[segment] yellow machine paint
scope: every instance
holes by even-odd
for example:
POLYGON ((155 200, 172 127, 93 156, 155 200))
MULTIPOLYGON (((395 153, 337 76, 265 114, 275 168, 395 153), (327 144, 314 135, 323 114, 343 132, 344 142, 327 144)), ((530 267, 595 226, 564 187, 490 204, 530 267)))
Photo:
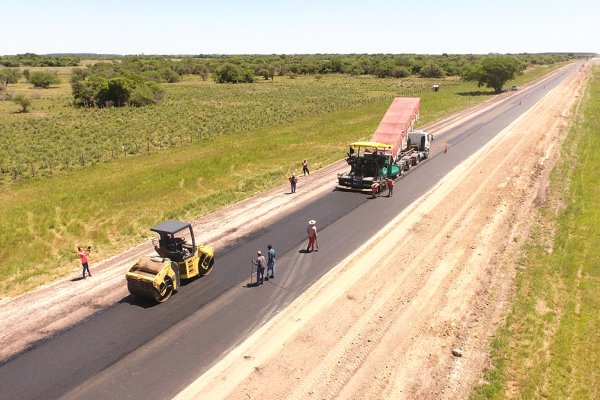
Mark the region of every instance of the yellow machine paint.
POLYGON ((142 256, 129 270, 126 274, 126 278, 129 292, 138 296, 152 299, 158 302, 165 302, 179 287, 182 279, 189 279, 199 276, 208 275, 212 270, 214 262, 214 250, 211 246, 196 245, 193 231, 191 224, 178 221, 167 221, 152 228, 151 231, 158 233, 159 237, 152 240, 158 256, 142 256), (185 238, 189 234, 189 240, 185 238))

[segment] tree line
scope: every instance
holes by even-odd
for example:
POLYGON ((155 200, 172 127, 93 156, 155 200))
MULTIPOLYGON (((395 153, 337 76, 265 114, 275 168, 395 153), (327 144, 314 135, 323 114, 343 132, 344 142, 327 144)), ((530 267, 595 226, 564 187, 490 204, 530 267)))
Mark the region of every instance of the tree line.
MULTIPOLYGON (((252 83, 257 78, 274 80, 276 76, 293 78, 299 75, 347 74, 354 76, 367 75, 383 78, 404 78, 408 77, 441 78, 448 76, 459 76, 464 80, 477 82, 479 86, 491 87, 497 93, 501 92, 504 84, 530 65, 545 65, 565 61, 575 56, 567 54, 466 55, 370 54, 343 54, 283 55, 204 55, 175 57, 171 56, 119 56, 101 57, 100 61, 86 67, 74 69, 71 78, 73 104, 80 107, 141 106, 159 103, 164 93, 158 84, 178 82, 183 75, 196 75, 205 80, 211 77, 218 83, 252 83)), ((0 64, 13 67, 0 69, 0 82, 7 84, 17 82, 22 74, 13 66, 44 65, 78 65, 80 58, 63 56, 41 56, 29 54, 0 57, 0 64)), ((31 72, 26 68, 22 75, 36 87, 46 88, 59 82, 57 75, 50 72, 31 72)))

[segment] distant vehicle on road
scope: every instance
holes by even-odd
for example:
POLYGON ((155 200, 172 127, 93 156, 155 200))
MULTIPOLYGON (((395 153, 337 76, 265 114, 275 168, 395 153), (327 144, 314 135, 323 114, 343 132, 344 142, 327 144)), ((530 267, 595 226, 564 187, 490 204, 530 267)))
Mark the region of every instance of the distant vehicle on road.
POLYGON ((516 91, 518 90, 518 86, 517 85, 513 85, 510 90, 512 91, 516 91))

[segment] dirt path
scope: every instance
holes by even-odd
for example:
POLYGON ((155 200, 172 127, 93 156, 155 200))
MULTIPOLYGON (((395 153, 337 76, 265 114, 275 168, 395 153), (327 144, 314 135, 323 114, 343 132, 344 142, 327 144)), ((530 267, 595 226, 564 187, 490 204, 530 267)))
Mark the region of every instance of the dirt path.
POLYGON ((556 159, 560 143, 572 118, 571 111, 579 98, 590 70, 584 69, 570 77, 476 154, 457 167, 434 188, 364 246, 335 268, 279 315, 264 326, 182 393, 178 398, 283 399, 328 399, 333 398, 388 399, 465 399, 488 363, 487 348, 490 337, 501 320, 511 293, 518 249, 526 238, 537 207, 544 202, 549 172, 556 159), (459 351, 461 356, 452 355, 453 350, 459 351))
MULTIPOLYGON (((356 253, 364 266, 376 265, 369 275, 361 275, 367 268, 342 263, 294 303, 199 380, 190 390, 206 394, 206 386, 217 399, 229 394, 230 398, 332 398, 461 398, 478 378, 485 363, 487 340, 499 318, 510 290, 513 265, 507 262, 525 234, 535 201, 542 201, 548 164, 553 158, 576 93, 583 84, 586 71, 560 85, 545 100, 473 158, 462 164, 415 206, 398 217, 395 229, 388 229, 356 253), (256 342, 264 334, 274 338, 258 350, 256 342), (413 248, 427 249, 416 254, 405 254, 406 243, 413 248), (462 358, 454 358, 449 352, 458 346, 464 353, 462 358)), ((152 253, 150 243, 144 243, 122 254, 91 266, 94 276, 87 280, 64 279, 0 304, 0 359, 4 359, 118 301, 127 295, 124 273, 139 255, 152 253)), ((336 173, 346 170, 345 162, 338 162, 305 178, 301 177, 296 195, 288 195, 289 187, 285 185, 229 207, 195 222, 201 240, 218 248, 263 226, 331 188, 336 173)), ((441 133, 471 114, 491 106, 485 103, 435 124, 435 132, 441 133)), ((493 101, 511 98, 509 92, 493 101)), ((79 267, 74 267, 73 277, 79 277, 79 267)))

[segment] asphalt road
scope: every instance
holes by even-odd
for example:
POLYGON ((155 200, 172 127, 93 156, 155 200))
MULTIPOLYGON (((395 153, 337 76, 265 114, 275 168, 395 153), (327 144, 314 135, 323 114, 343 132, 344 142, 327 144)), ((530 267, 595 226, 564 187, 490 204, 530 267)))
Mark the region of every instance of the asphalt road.
MULTIPOLYGON (((276 314, 357 247, 365 242, 389 221, 438 182, 447 172, 481 147, 551 90, 577 67, 572 67, 528 90, 517 93, 508 100, 443 134, 436 134, 431 157, 396 182, 394 197, 370 200, 366 194, 346 192, 332 190, 300 209, 225 248, 217 249, 216 267, 211 275, 190 282, 168 301, 156 307, 130 296, 61 333, 36 344, 25 352, 0 364, 0 399, 52 399, 60 397, 94 399, 164 399, 174 396, 250 334, 276 314), (272 243, 278 254, 276 278, 258 287, 246 287, 252 267, 250 261, 258 249, 266 250, 267 243, 272 243), (318 221, 320 252, 304 253, 306 224, 311 218, 318 221), (442 153, 447 142, 450 148, 447 154, 442 153)), ((332 189, 336 180, 332 175, 332 189)))

